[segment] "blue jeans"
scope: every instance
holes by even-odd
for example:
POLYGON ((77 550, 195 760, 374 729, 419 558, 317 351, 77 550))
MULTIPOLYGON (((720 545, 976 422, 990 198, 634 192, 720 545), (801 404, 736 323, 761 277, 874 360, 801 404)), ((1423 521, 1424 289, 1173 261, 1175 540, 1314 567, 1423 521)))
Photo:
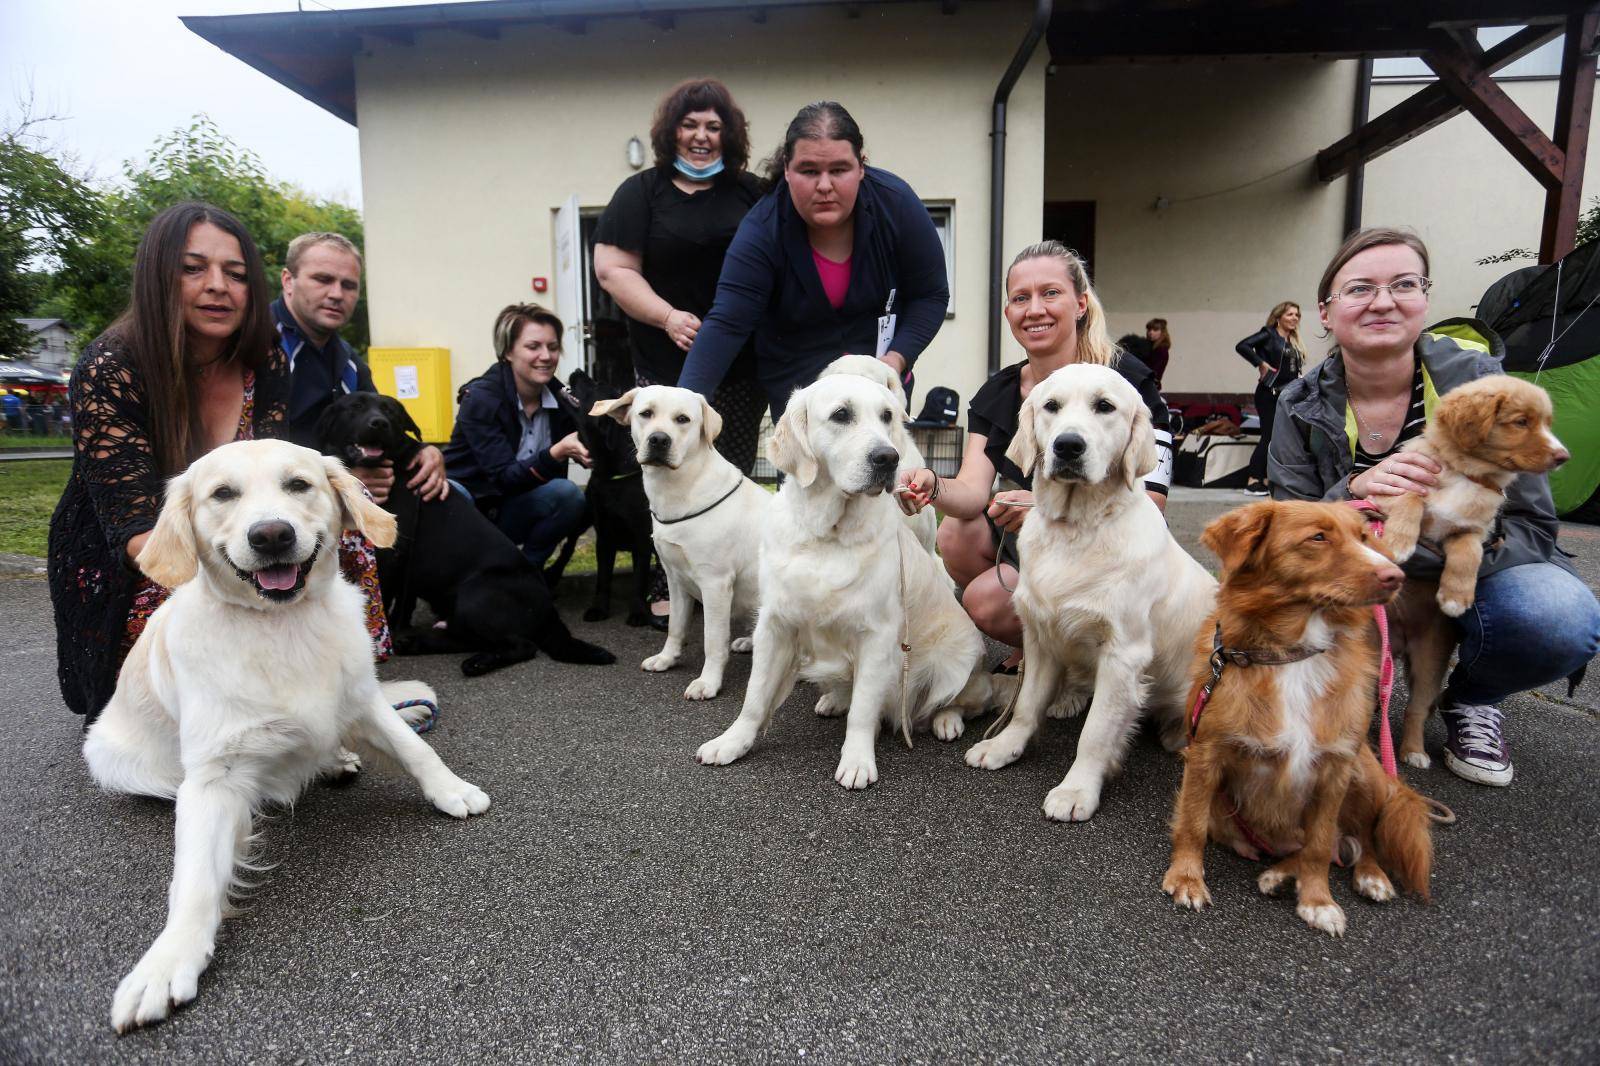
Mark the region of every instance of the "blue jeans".
POLYGON ((555 478, 548 482, 501 502, 496 524, 513 542, 520 545, 524 556, 536 567, 541 567, 564 538, 581 530, 587 521, 587 503, 583 490, 567 478, 555 478))
POLYGON ((1600 603, 1581 579, 1549 562, 1523 564, 1479 577, 1474 605, 1456 621, 1461 634, 1460 657, 1439 703, 1443 707, 1496 704, 1508 696, 1566 677, 1591 660, 1600 648, 1600 603))

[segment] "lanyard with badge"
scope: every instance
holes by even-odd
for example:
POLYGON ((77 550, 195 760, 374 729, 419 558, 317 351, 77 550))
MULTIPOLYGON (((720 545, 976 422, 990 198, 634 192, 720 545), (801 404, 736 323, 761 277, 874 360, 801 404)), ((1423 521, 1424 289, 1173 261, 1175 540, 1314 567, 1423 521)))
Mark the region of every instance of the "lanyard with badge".
POLYGON ((881 359, 890 349, 890 344, 895 332, 897 317, 893 310, 898 289, 890 289, 883 314, 877 319, 877 334, 875 356, 881 359))

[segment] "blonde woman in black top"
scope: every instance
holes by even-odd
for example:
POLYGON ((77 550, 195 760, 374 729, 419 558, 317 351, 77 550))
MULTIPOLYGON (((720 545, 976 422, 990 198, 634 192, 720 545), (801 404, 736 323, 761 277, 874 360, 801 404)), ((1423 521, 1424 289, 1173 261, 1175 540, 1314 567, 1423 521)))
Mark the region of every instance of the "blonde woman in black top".
POLYGON ((1279 391, 1299 377, 1304 365, 1305 351, 1298 334, 1301 312, 1300 306, 1288 300, 1274 306, 1263 328, 1236 344, 1236 352, 1258 369, 1258 381, 1255 391, 1255 405, 1260 421, 1260 438, 1251 460, 1245 492, 1252 495, 1266 495, 1269 490, 1267 475, 1267 459, 1279 391))

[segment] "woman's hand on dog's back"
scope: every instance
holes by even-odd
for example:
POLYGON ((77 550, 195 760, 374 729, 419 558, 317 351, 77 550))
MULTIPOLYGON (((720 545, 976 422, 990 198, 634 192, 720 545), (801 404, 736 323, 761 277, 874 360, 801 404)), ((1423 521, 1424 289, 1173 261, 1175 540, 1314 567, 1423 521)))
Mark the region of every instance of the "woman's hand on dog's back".
POLYGON ((558 460, 569 459, 577 461, 581 466, 588 468, 593 464, 589 451, 579 438, 577 433, 573 432, 553 444, 550 448, 551 458, 558 460))
POLYGON ((1360 475, 1351 479, 1349 486, 1353 498, 1367 498, 1402 495, 1408 493, 1424 496, 1439 483, 1437 476, 1443 467, 1433 458, 1415 451, 1400 451, 1388 457, 1360 475))

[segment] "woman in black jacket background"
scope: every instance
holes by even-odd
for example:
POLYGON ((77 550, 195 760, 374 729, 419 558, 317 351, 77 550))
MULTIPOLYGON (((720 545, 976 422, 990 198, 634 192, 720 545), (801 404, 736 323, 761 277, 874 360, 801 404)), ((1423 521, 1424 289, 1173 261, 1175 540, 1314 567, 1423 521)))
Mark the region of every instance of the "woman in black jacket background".
POLYGON ((1290 300, 1274 306, 1263 328, 1236 344, 1236 352, 1258 369, 1258 381, 1255 391, 1255 405, 1260 421, 1260 438, 1251 459, 1245 492, 1252 495, 1266 495, 1269 489, 1267 477, 1267 459, 1279 392, 1299 377, 1304 365, 1305 351, 1298 335, 1301 308, 1290 300))

